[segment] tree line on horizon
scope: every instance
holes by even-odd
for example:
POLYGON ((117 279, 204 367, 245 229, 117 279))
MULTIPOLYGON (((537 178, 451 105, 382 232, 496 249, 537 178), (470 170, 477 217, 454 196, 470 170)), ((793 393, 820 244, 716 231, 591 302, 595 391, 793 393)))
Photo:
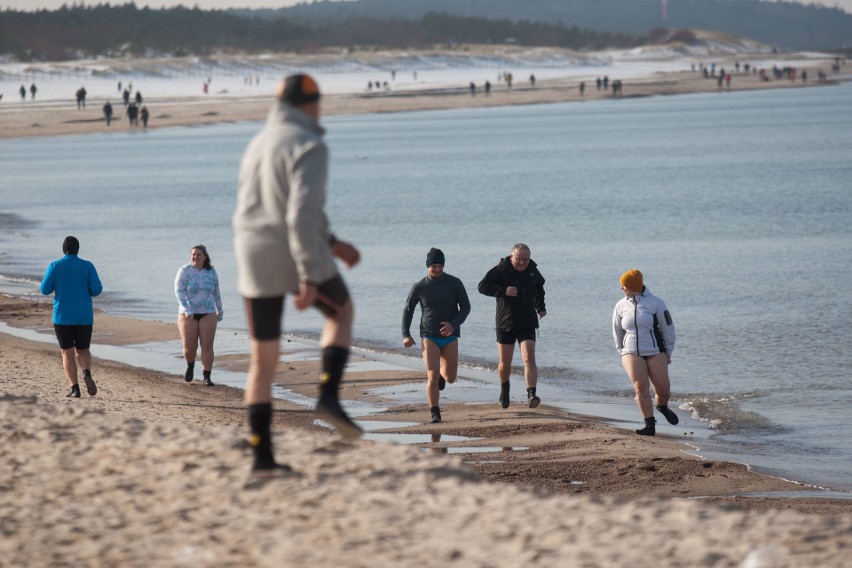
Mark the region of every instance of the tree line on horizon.
POLYGON ((287 17, 293 22, 314 24, 361 18, 418 19, 428 12, 439 12, 462 17, 481 17, 484 13, 489 18, 516 21, 544 22, 598 31, 643 36, 655 28, 698 29, 717 31, 762 42, 784 50, 832 50, 852 47, 852 15, 839 8, 781 0, 667 0, 665 12, 661 0, 356 0, 323 0, 277 9, 234 11, 257 17, 287 17))
MULTIPOLYGON (((541 22, 455 16, 430 12, 414 20, 362 18, 312 24, 283 18, 249 18, 227 11, 180 7, 165 9, 138 8, 133 2, 118 6, 106 4, 64 6, 58 10, 29 12, 8 10, 0 12, 0 56, 11 56, 20 61, 56 61, 96 57, 184 55, 206 56, 218 53, 300 52, 305 53, 334 47, 352 49, 389 48, 413 49, 462 44, 500 44, 508 42, 528 46, 547 46, 583 50, 634 47, 658 38, 660 34, 642 36, 602 31, 541 22)), ((684 30, 679 38, 689 40, 692 35, 684 30)))

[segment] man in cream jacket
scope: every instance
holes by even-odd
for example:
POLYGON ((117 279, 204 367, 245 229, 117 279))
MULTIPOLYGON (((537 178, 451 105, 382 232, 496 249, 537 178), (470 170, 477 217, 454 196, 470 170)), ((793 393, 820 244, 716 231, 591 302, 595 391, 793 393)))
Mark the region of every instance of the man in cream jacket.
POLYGON ((351 343, 353 307, 347 288, 336 267, 335 256, 350 268, 360 261, 360 252, 351 244, 337 239, 330 231, 324 209, 328 168, 328 151, 323 139, 324 130, 319 124, 319 87, 309 75, 290 75, 279 84, 277 101, 271 110, 264 126, 248 145, 241 163, 237 204, 233 219, 235 252, 239 271, 238 288, 244 298, 251 341, 251 360, 245 394, 254 452, 253 470, 291 471, 289 466, 277 463, 273 454, 270 433, 271 415, 271 383, 277 368, 280 346, 281 322, 286 294, 293 294, 293 305, 300 311, 314 305, 327 319, 319 342, 322 352, 322 375, 316 411, 318 416, 330 422, 344 438, 358 438, 362 430, 348 417, 339 404, 338 391, 351 343))

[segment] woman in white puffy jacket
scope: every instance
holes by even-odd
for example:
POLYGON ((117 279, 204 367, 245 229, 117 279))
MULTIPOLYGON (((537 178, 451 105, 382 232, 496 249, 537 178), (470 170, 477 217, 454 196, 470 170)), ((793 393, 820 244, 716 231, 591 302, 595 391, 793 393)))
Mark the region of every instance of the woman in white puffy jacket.
POLYGON ((665 417, 670 424, 677 424, 679 420, 676 414, 668 408, 670 389, 668 370, 676 339, 674 323, 664 302, 653 294, 644 286, 642 272, 633 268, 622 275, 620 281, 625 297, 616 304, 613 314, 613 332, 616 348, 621 356, 622 365, 634 386, 637 404, 644 418, 645 426, 635 432, 640 435, 654 436, 656 423, 650 393, 650 385, 654 387, 657 408, 665 417))

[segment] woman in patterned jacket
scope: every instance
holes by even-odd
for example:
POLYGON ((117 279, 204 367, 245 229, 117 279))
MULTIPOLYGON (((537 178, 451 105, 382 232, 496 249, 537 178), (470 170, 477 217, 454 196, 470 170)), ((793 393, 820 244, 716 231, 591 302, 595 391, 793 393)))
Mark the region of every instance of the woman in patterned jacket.
POLYGON ((213 347, 217 325, 223 318, 223 311, 218 276, 210 261, 206 248, 202 245, 196 245, 191 250, 190 264, 186 264, 179 269, 175 281, 175 294, 179 303, 178 325, 183 345, 183 353, 187 366, 184 379, 190 383, 194 377, 194 368, 198 346, 201 345, 201 356, 203 371, 203 385, 212 386, 211 373, 214 357, 213 347))

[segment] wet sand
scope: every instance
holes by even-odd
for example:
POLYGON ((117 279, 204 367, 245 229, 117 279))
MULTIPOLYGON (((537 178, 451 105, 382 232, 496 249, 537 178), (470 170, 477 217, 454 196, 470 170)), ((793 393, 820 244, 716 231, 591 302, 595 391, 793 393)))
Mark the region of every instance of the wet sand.
MULTIPOLYGON (((296 469, 296 476, 250 476, 245 413, 240 389, 184 382, 182 375, 157 372, 98 359, 98 344, 134 344, 141 335, 155 341, 178 338, 175 325, 98 315, 95 321, 94 370, 98 394, 70 400, 57 346, 0 333, 0 531, 0 566, 307 566, 556 566, 633 566, 638 555, 660 566, 846 566, 852 539, 852 500, 747 498, 742 493, 804 489, 799 485, 753 473, 738 464, 705 461, 686 454, 680 440, 665 436, 648 439, 585 417, 568 415, 546 407, 451 404, 444 408, 445 422, 429 425, 425 405, 394 405, 377 420, 415 422, 416 426, 390 429, 397 432, 474 437, 476 441, 424 443, 417 447, 364 440, 348 444, 315 422, 310 409, 277 399, 273 424, 276 458, 296 469), (517 449, 510 452, 444 454, 450 447, 469 445, 517 449), (768 559, 772 564, 743 564, 768 559)), ((364 393, 373 387, 425 382, 421 372, 375 371, 348 373, 341 395, 346 399, 373 399, 364 393)), ((0 318, 9 325, 50 330, 49 303, 0 296, 0 318)), ((316 361, 284 362, 276 382, 297 393, 314 397, 318 373, 316 361)), ((245 368, 249 356, 232 354, 213 368, 245 368)), ((183 370, 178 351, 175 371, 183 370)))

